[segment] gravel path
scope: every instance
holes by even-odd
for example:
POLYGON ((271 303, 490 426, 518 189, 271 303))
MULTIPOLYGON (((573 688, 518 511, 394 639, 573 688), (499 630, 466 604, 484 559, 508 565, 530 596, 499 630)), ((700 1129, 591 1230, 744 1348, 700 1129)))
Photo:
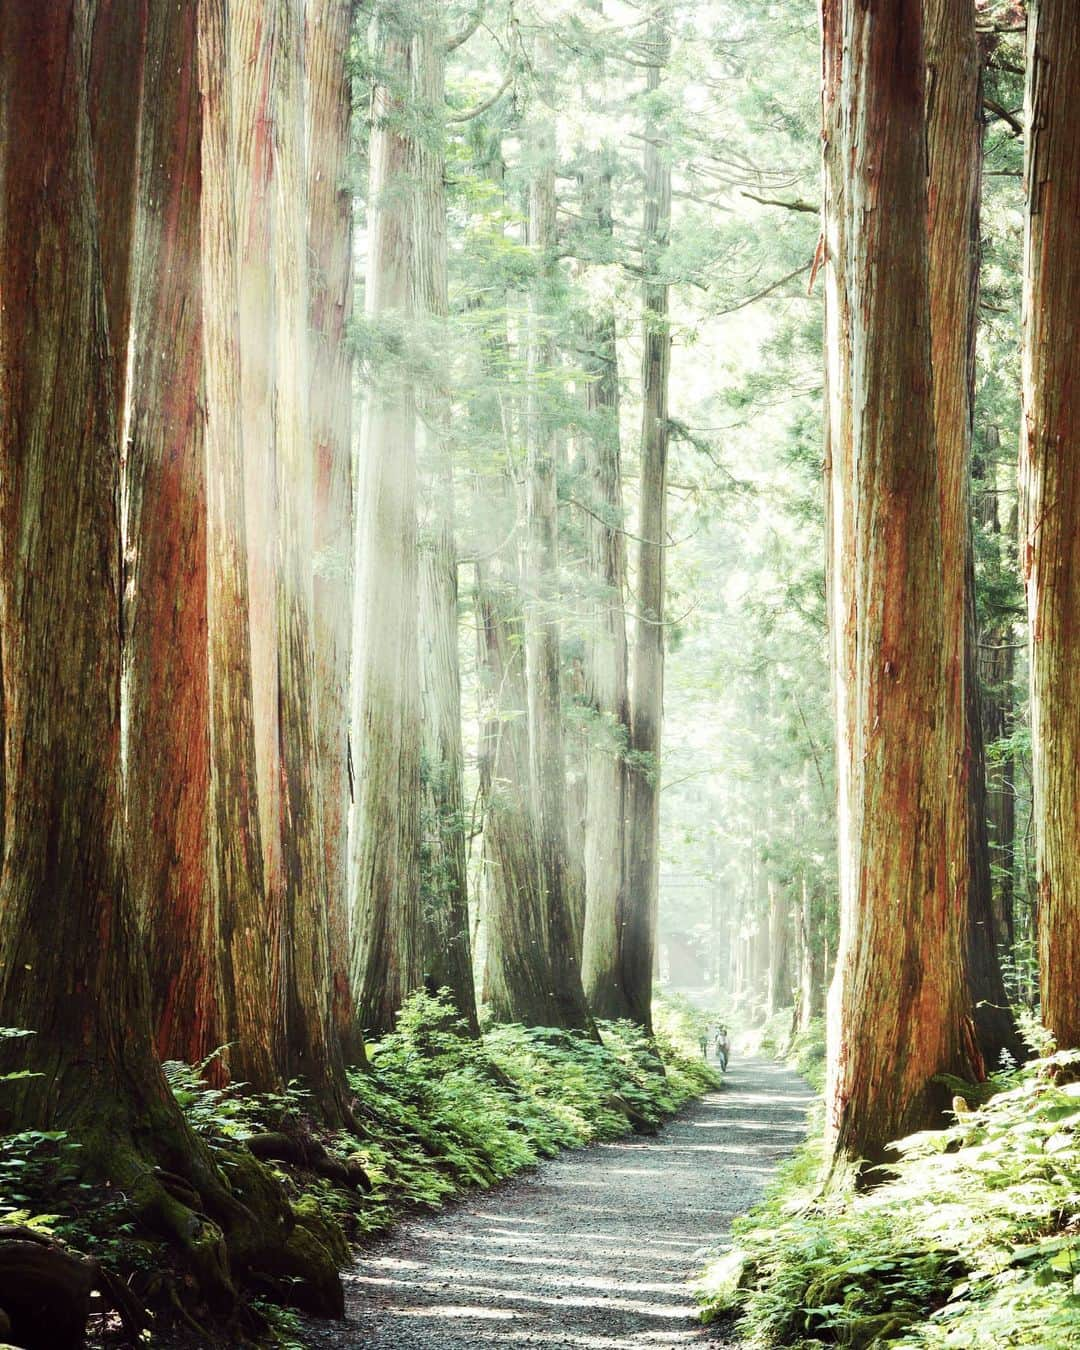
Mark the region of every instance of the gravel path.
POLYGON ((811 1094, 802 1079, 775 1063, 753 1060, 733 1065, 721 1090, 688 1107, 655 1138, 635 1138, 567 1153, 490 1194, 478 1193, 437 1216, 407 1220, 386 1237, 365 1247, 346 1278, 347 1323, 312 1325, 304 1344, 329 1350, 471 1350, 490 1345, 576 1348, 580 1350, 639 1350, 643 1347, 721 1346, 696 1321, 690 1283, 702 1265, 702 1250, 725 1238, 732 1217, 755 1203, 768 1176, 801 1138, 811 1094))

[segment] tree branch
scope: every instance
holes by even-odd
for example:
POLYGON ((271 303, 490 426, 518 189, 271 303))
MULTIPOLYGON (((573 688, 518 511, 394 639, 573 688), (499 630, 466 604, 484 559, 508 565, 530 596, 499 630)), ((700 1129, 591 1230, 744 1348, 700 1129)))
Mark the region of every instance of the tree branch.
POLYGON ((444 48, 445 53, 449 54, 456 50, 469 40, 477 30, 482 20, 485 10, 485 0, 480 0, 470 17, 459 31, 447 39, 444 48))
POLYGON ((1024 133, 1023 126, 1016 117, 995 100, 984 94, 983 107, 1008 124, 1016 137, 1023 137, 1024 133))
POLYGON ((462 113, 451 113, 447 115, 447 121, 451 123, 465 123, 481 115, 490 109, 497 102, 510 86, 512 81, 512 72, 508 72, 500 86, 491 96, 472 108, 462 113))
POLYGON ((761 204, 777 206, 793 211, 814 214, 818 214, 820 210, 819 205, 804 201, 800 199, 792 200, 775 199, 758 196, 743 189, 739 189, 740 195, 761 204))
POLYGON ((738 303, 716 312, 712 317, 721 317, 738 311, 773 293, 783 285, 810 270, 813 265, 813 259, 763 289, 738 303))

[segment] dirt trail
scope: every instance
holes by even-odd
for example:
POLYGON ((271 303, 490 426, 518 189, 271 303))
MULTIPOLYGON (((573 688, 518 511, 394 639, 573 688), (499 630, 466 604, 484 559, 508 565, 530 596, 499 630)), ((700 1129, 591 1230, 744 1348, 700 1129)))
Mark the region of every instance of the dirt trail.
POLYGON ((702 1249, 723 1240, 733 1216, 753 1205, 774 1167, 801 1139, 811 1092, 800 1078, 775 1063, 753 1060, 733 1065, 722 1090, 689 1107, 654 1139, 635 1138, 568 1153, 490 1194, 477 1194, 436 1217, 414 1218, 360 1252, 355 1266, 345 1276, 349 1318, 345 1324, 311 1326, 304 1343, 325 1350, 470 1350, 491 1345, 614 1350, 724 1344, 697 1324, 689 1283, 701 1267, 702 1249))

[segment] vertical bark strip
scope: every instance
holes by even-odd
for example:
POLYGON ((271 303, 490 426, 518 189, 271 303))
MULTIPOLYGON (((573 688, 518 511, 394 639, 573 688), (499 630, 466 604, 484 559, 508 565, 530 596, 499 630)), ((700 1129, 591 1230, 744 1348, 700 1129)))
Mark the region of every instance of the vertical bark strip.
POLYGON ((851 318, 848 285, 848 256, 851 222, 844 150, 846 130, 842 90, 844 51, 842 0, 820 0, 822 38, 823 220, 819 245, 825 304, 825 408, 823 469, 826 527, 826 572, 834 720, 837 728, 837 813, 839 838, 847 843, 839 849, 838 866, 841 906, 850 902, 852 879, 858 869, 858 840, 851 828, 858 729, 852 696, 856 660, 854 588, 843 579, 854 570, 853 500, 849 487, 852 473, 851 318))
POLYGON ((966 967, 973 999, 976 1034, 984 1061, 996 1065, 1004 1048, 1014 1055, 1021 1049, 1009 1012, 994 939, 986 826, 986 796, 978 686, 974 676, 974 579, 970 487, 979 252, 979 198, 981 183, 981 62, 976 37, 974 0, 924 0, 927 76, 929 251, 935 434, 938 447, 944 590, 948 789, 946 819, 950 886, 956 908, 968 911, 966 967))
POLYGON ((828 1129, 837 1158, 880 1160, 890 1139, 934 1121, 945 1102, 933 1075, 974 1069, 964 981, 963 915, 949 882, 945 817, 948 795, 941 519, 931 366, 925 69, 921 0, 884 0, 871 8, 853 0, 842 5, 844 66, 840 86, 841 144, 847 176, 846 288, 850 302, 852 433, 851 473, 831 511, 832 530, 846 529, 845 499, 850 498, 853 536, 841 549, 842 567, 833 574, 835 616, 854 611, 855 643, 834 632, 841 703, 853 699, 851 713, 839 722, 841 775, 850 773, 848 812, 842 822, 841 940, 830 1014, 828 1129))
MULTIPOLYGON (((1014 910, 1016 811, 1015 777, 1016 763, 1011 751, 985 761, 988 836, 995 941, 1008 951, 1016 938, 1014 910)), ((988 747, 1011 737, 1014 724, 1014 701, 1013 694, 1015 663, 1014 628, 1011 618, 1004 618, 977 633, 976 666, 980 695, 983 746, 988 747)), ((991 490, 982 494, 976 503, 979 522, 995 536, 1003 534, 996 492, 991 490)), ((1013 545, 1016 539, 1017 513, 1015 506, 1010 514, 1009 535, 1013 545)), ((972 476, 979 481, 985 475, 977 461, 972 476)))
POLYGON ((941 543, 944 582, 945 748, 947 766, 946 843, 950 903, 963 910, 970 890, 965 668, 967 554, 969 546, 969 470, 972 418, 970 364, 977 262, 972 247, 977 238, 979 178, 976 134, 979 90, 979 59, 976 45, 974 0, 924 0, 928 159, 929 259, 934 422, 941 507, 941 543))
MULTIPOLYGON (((437 988, 449 987, 459 1012, 475 1035, 478 1031, 468 913, 466 821, 464 796, 461 691, 458 651, 458 575, 455 541, 454 476, 449 439, 449 393, 436 375, 420 388, 418 404, 420 440, 419 487, 421 519, 419 533, 419 659, 422 777, 421 826, 421 967, 437 988)), ((444 369, 448 296, 445 172, 445 26, 442 0, 435 0, 412 40, 413 114, 417 124, 410 141, 411 174, 414 190, 414 223, 411 280, 413 310, 422 336, 426 325, 433 369, 444 369)))
MULTIPOLYGON (((619 422, 619 377, 614 308, 609 304, 593 319, 586 334, 586 407, 591 423, 585 449, 593 512, 588 521, 590 573, 600 591, 586 654, 586 700, 595 718, 587 746, 585 848, 586 898, 582 970, 590 1010, 597 1016, 615 1019, 633 1016, 621 969, 623 918, 629 900, 625 880, 628 777, 627 752, 631 741, 626 620, 626 562, 619 422)), ((606 234, 612 233, 611 172, 608 163, 600 163, 590 193, 599 228, 606 234)))
POLYGON ((305 121, 303 0, 276 0, 276 57, 272 97, 273 175, 274 381, 273 392, 277 517, 275 552, 279 757, 282 779, 280 829, 284 884, 284 972, 282 1065, 287 1078, 302 1076, 328 1121, 338 1116, 344 1081, 340 1047, 334 1023, 321 777, 319 769, 315 645, 313 539, 315 462, 312 452, 308 350, 307 170, 305 121))
POLYGON ((91 128, 98 232, 109 334, 111 375, 118 434, 123 428, 134 259, 131 243, 139 179, 141 112, 144 105, 152 117, 153 111, 143 100, 143 88, 149 0, 98 0, 93 10, 87 104, 91 128), (123 175, 116 174, 118 164, 126 167, 123 175))
POLYGON ((345 340, 352 309, 352 204, 348 181, 351 92, 346 60, 351 31, 352 0, 307 0, 306 74, 308 142, 307 170, 312 438, 314 443, 314 612, 319 746, 335 1022, 347 1060, 362 1058, 349 977, 348 819, 351 791, 349 772, 349 676, 352 600, 352 368, 345 340))
POLYGON ((126 812, 132 893, 146 932, 158 1054, 197 1063, 231 1038, 224 1021, 219 925, 209 874, 210 709, 208 668, 205 404, 201 269, 202 127, 198 81, 196 9, 155 5, 148 30, 137 222, 129 434, 126 457, 125 619, 126 812))
MULTIPOLYGON (((655 952, 659 877, 659 824, 664 654, 668 431, 668 392, 671 348, 668 283, 657 273, 667 244, 671 210, 671 168, 667 148, 657 144, 659 134, 651 110, 646 117, 644 164, 645 194, 643 248, 646 277, 642 294, 643 327, 640 504, 635 633, 632 652, 631 747, 635 755, 630 769, 625 907, 620 929, 622 982, 633 1019, 651 1031, 651 993, 655 952)), ((670 47, 667 10, 661 9, 650 25, 646 41, 650 53, 646 95, 658 92, 670 47)))
POLYGON ((235 301, 239 360, 240 432, 243 460, 246 589, 249 638, 250 692, 256 775, 251 788, 259 815, 262 884, 265 892, 264 943, 274 1009, 283 1009, 285 873, 281 847, 282 783, 277 611, 278 519, 274 386, 276 378, 274 260, 275 87, 279 76, 280 38, 277 0, 231 0, 227 13, 229 163, 236 227, 237 272, 235 301))
POLYGON ((1076 225, 1080 212, 1080 11, 1070 0, 1033 0, 1028 11, 1026 210, 1023 363, 1023 426, 1020 451, 1023 522, 1022 564, 1026 581, 1030 631, 1034 817, 1037 846, 1042 1017, 1061 1047, 1080 1045, 1080 1003, 1076 990, 1080 959, 1080 736, 1076 713, 1080 700, 1080 663, 1077 659, 1077 635, 1080 629, 1080 446, 1080 269, 1076 249, 1076 225))
MULTIPOLYGON (((0 879, 0 1024, 36 1033, 18 1048, 19 1064, 39 1075, 7 1083, 4 1126, 51 1128, 82 1124, 100 1145, 128 1130, 137 1114, 165 1109, 166 1090, 152 1055, 147 982, 136 918, 125 876, 120 773, 120 584, 119 459, 105 293, 98 240, 91 139, 86 100, 89 42, 88 6, 79 0, 0 7, 0 168, 5 193, 0 225, 0 402, 0 648, 2 652, 4 848, 0 879)), ((131 220, 111 251, 131 248, 131 220)), ((110 177, 135 173, 131 163, 110 165, 110 177)))
POLYGON ((517 1022, 538 1026, 560 1026, 562 1014, 545 936, 545 901, 531 792, 530 755, 521 589, 516 565, 509 557, 502 556, 477 567, 476 599, 479 624, 479 661, 485 704, 479 759, 481 788, 484 804, 484 854, 487 883, 486 928, 487 941, 483 994, 496 1022, 517 1022))
MULTIPOLYGON (((558 1025, 583 1028, 590 1025, 581 978, 572 921, 566 809, 566 767, 563 728, 558 566, 557 434, 546 406, 547 386, 556 363, 552 316, 556 274, 556 156, 553 118, 543 104, 532 111, 528 135, 532 169, 529 187, 528 242, 534 254, 535 271, 530 290, 527 358, 526 477, 526 579, 525 644, 531 762, 531 796, 535 815, 544 915, 539 937, 546 945, 551 971, 551 995, 560 1007, 558 1025)), ((549 37, 542 33, 534 42, 533 60, 543 82, 549 80, 554 56, 549 37)))
POLYGON ((207 530, 207 612, 210 724, 209 840, 211 885, 220 927, 232 1074, 262 1090, 280 1085, 274 1054, 271 996, 279 964, 279 928, 267 909, 259 811, 249 599, 248 541, 239 324, 240 246, 234 187, 233 116, 227 0, 198 0, 198 59, 202 114, 202 185, 200 213, 205 387, 205 465, 207 530))
POLYGON ((769 1017, 792 1004, 792 987, 789 946, 789 931, 791 916, 790 898, 784 886, 771 878, 769 882, 768 943, 769 958, 766 1006, 769 1017))
MULTIPOLYGON (((355 574, 354 681, 354 754, 356 762, 352 884, 354 891, 352 958, 353 984, 363 1026, 379 1034, 393 1028, 396 1011, 419 984, 419 852, 420 774, 417 597, 415 399, 405 371, 390 368, 368 392, 361 427, 355 574)), ((385 9, 380 18, 380 50, 389 81, 375 89, 370 154, 369 270, 365 298, 367 316, 388 325, 403 324, 410 315, 409 275, 411 210, 409 141, 401 124, 403 102, 410 83, 410 39, 406 16, 385 9)))

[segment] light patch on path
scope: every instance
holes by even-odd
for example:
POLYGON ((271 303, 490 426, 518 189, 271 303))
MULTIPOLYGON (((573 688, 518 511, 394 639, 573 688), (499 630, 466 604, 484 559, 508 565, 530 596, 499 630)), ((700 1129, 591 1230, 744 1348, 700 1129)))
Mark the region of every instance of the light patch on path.
POLYGON ((688 1107, 655 1138, 635 1138, 567 1153, 492 1193, 472 1195, 435 1217, 406 1220, 386 1238, 367 1244, 346 1276, 347 1323, 308 1323, 305 1344, 325 1350, 470 1350, 490 1346, 532 1346, 544 1350, 658 1350, 723 1344, 697 1323, 691 1285, 708 1249, 725 1240, 733 1217, 757 1201, 770 1174, 801 1140, 812 1093, 800 1078, 777 1064, 756 1060, 734 1064, 721 1090, 688 1107))

